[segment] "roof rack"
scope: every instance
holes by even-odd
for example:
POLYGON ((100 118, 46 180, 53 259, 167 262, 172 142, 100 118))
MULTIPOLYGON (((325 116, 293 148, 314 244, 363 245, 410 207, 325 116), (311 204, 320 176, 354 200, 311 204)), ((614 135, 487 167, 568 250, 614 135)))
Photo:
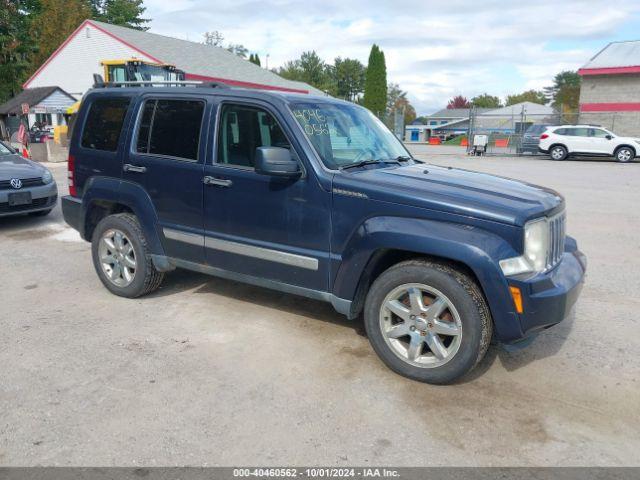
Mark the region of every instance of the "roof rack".
POLYGON ((108 82, 104 82, 102 76, 94 73, 94 83, 93 88, 112 88, 132 86, 151 86, 155 85, 168 86, 194 86, 200 88, 230 88, 230 86, 221 82, 208 82, 183 80, 179 81, 175 80, 154 80, 130 81, 108 82))

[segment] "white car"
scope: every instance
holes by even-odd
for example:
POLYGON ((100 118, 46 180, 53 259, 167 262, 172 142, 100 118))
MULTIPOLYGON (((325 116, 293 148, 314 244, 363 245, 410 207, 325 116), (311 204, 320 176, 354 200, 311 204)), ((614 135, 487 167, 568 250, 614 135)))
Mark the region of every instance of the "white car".
POLYGON ((620 137, 601 127, 586 125, 562 125, 549 127, 540 137, 539 150, 543 153, 548 153, 553 160, 565 160, 569 155, 612 156, 619 162, 628 162, 640 155, 640 139, 627 137, 620 137))

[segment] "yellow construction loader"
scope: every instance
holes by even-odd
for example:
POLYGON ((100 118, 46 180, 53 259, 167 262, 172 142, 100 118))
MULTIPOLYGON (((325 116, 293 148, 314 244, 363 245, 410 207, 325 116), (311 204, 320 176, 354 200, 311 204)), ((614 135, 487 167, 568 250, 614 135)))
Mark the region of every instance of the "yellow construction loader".
MULTIPOLYGON (((104 60, 100 62, 103 69, 103 78, 105 83, 157 81, 164 81, 168 82, 185 80, 185 72, 170 64, 151 62, 134 58, 126 59, 104 60)), ((70 136, 76 115, 80 107, 81 100, 67 108, 65 115, 70 136)))

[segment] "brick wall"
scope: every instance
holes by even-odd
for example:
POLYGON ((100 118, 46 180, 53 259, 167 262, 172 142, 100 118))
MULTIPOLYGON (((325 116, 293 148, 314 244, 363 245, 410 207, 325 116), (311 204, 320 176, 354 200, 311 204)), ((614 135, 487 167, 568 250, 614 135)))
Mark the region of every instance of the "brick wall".
MULTIPOLYGON (((626 74, 622 75, 605 75, 583 76, 580 97, 580 104, 619 103, 640 103, 640 74, 626 74)), ((610 112, 581 112, 579 122, 590 124, 599 124, 619 135, 636 137, 640 137, 640 111, 612 111, 610 112)))
POLYGON ((616 102, 631 103, 640 102, 640 74, 626 74, 622 75, 605 75, 583 76, 580 97, 580 103, 612 103, 616 102))

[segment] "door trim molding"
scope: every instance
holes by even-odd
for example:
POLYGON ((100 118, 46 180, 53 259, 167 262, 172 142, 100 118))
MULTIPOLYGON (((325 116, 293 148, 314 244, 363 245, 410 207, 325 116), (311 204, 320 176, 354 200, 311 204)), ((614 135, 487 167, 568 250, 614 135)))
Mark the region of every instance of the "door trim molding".
POLYGON ((319 262, 317 258, 310 257, 277 250, 240 243, 207 236, 184 232, 168 228, 163 228, 163 232, 166 238, 229 253, 255 258, 310 270, 317 271, 319 267, 319 262))

